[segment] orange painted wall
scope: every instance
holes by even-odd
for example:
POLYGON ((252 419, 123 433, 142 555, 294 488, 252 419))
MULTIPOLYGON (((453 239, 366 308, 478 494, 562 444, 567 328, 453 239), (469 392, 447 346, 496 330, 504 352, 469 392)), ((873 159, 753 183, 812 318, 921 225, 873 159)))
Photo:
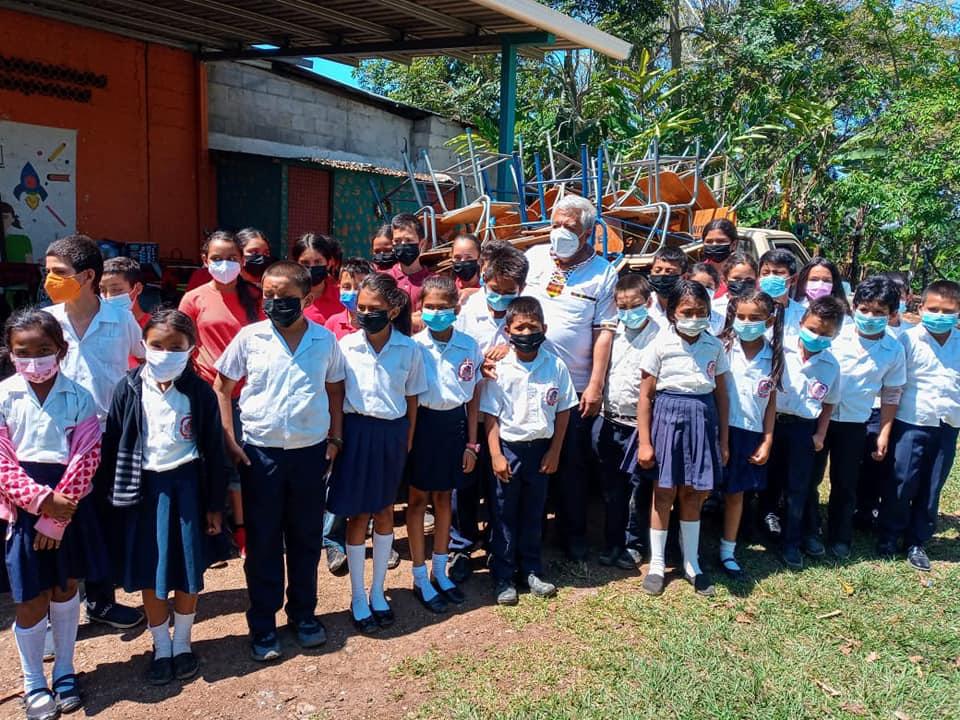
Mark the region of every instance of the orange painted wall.
POLYGON ((210 189, 214 186, 207 161, 205 77, 201 64, 188 52, 18 12, 0 10, 0 53, 102 74, 108 77, 106 89, 94 89, 89 104, 0 90, 0 119, 78 130, 77 167, 77 230, 96 238, 108 238, 130 242, 158 242, 161 257, 181 256, 192 260, 198 255, 202 227, 214 227, 215 207, 210 189))

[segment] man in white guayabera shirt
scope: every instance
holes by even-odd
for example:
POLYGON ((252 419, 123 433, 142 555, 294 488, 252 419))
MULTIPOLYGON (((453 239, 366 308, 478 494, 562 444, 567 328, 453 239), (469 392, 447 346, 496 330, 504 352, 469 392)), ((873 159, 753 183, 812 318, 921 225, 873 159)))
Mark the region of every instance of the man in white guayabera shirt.
POLYGON ((601 407, 604 386, 617 319, 614 290, 618 275, 612 265, 595 253, 593 243, 597 211, 589 200, 568 194, 553 209, 550 244, 536 246, 527 251, 529 266, 526 294, 536 297, 542 304, 547 327, 547 338, 556 353, 567 365, 580 401, 571 413, 557 479, 559 498, 558 514, 566 550, 572 559, 583 560, 587 554, 586 531, 587 488, 590 478, 598 475, 590 469, 592 463, 591 426, 601 407))

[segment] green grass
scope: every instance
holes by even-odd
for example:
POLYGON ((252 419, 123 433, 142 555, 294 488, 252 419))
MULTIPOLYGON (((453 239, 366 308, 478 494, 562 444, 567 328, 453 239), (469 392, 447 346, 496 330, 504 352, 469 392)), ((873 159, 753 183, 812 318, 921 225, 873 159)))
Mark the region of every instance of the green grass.
POLYGON ((556 602, 544 603, 523 595, 519 607, 496 610, 497 618, 517 631, 516 643, 482 646, 452 658, 433 651, 397 665, 394 675, 416 677, 429 685, 431 701, 410 714, 410 718, 578 718, 753 718, 766 720, 808 718, 960 719, 960 472, 955 472, 943 496, 941 530, 929 548, 935 569, 924 577, 901 561, 880 561, 871 556, 868 538, 859 538, 852 562, 839 566, 823 561, 795 574, 783 571, 773 555, 758 547, 742 550, 742 561, 754 576, 754 582, 720 587, 713 600, 696 597, 685 583, 673 581, 660 599, 642 594, 639 578, 611 579, 590 592, 591 579, 569 573, 570 565, 550 568, 565 588, 556 602))

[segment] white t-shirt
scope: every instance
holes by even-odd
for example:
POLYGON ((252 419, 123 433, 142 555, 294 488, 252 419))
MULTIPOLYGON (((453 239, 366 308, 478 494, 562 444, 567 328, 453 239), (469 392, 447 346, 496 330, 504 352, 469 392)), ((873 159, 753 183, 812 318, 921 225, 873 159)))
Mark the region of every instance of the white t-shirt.
POLYGON ((781 383, 782 389, 777 394, 777 412, 807 419, 815 419, 819 417, 823 404, 837 404, 840 399, 841 378, 839 363, 829 350, 822 351, 811 356, 807 361, 803 360, 799 339, 795 337, 784 343, 784 370, 781 383))
POLYGON ((654 340, 661 328, 656 322, 649 318, 641 330, 631 330, 620 322, 615 333, 607 382, 604 389, 604 413, 623 419, 635 421, 641 380, 641 361, 647 345, 654 340))
POLYGON ((141 373, 141 403, 145 421, 146 435, 143 441, 143 470, 162 472, 174 469, 199 457, 193 423, 189 398, 181 392, 171 383, 165 392, 161 390, 152 376, 148 366, 141 373))
POLYGON ((739 338, 735 338, 728 353, 730 370, 727 377, 726 384, 729 402, 729 426, 753 432, 763 432, 763 421, 771 393, 776 389, 771 378, 773 358, 773 349, 767 341, 752 359, 748 359, 742 348, 739 338))
POLYGON ((346 365, 346 384, 344 412, 361 414, 381 419, 392 420, 405 416, 407 411, 406 396, 419 396, 428 389, 421 351, 417 342, 393 328, 387 342, 378 354, 373 348, 362 330, 344 337, 339 341, 346 365))
POLYGON ((687 342, 671 325, 663 328, 647 348, 640 361, 641 369, 657 378, 656 390, 695 395, 711 393, 716 388, 715 377, 729 371, 728 360, 720 340, 706 332, 702 332, 693 343, 687 342))
POLYGON ((418 398, 419 405, 434 410, 451 410, 462 406, 472 399, 478 382, 483 361, 483 356, 476 341, 461 332, 454 330, 449 341, 442 344, 434 338, 429 329, 425 329, 415 335, 413 339, 421 349, 427 388, 418 398))
POLYGON ((896 417, 903 422, 923 427, 938 427, 941 421, 952 427, 960 427, 960 330, 953 329, 944 345, 940 345, 923 325, 918 325, 904 332, 900 338, 906 357, 906 382, 896 417))
POLYGON ((906 382, 905 350, 892 332, 886 332, 877 340, 868 340, 859 335, 854 324, 850 322, 832 343, 831 351, 840 365, 842 381, 840 401, 834 411, 831 419, 840 422, 862 423, 868 420, 875 400, 882 389, 903 387, 906 382))

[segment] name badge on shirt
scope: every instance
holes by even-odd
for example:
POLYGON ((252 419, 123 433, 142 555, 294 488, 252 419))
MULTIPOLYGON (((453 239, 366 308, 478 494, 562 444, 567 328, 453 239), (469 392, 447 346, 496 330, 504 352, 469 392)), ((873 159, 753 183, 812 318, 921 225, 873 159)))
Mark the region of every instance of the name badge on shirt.
POLYGON ((178 424, 178 436, 181 441, 192 441, 194 438, 192 423, 192 415, 188 414, 181 418, 178 424))
POLYGON ((818 401, 822 401, 829 391, 829 386, 826 385, 816 380, 812 380, 809 384, 809 391, 812 398, 818 401))
POLYGON ((458 378, 463 382, 471 382, 474 378, 476 369, 472 360, 467 357, 460 365, 458 369, 458 378))
POLYGON ((545 401, 548 406, 552 407, 558 404, 559 398, 559 388, 555 387, 551 387, 545 394, 545 401))

